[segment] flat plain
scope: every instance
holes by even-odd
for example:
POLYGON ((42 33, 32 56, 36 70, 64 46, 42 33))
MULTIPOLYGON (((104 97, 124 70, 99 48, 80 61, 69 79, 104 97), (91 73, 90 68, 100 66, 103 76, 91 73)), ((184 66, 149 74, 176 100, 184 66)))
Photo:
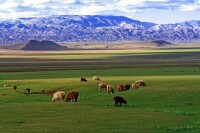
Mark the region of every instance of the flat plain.
POLYGON ((144 48, 146 49, 98 50, 73 50, 54 52, 50 51, 42 52, 37 52, 14 50, 0 50, 0 57, 0 130, 1 133, 37 133, 62 133, 66 132, 81 133, 145 133, 149 132, 156 133, 172 133, 176 132, 181 133, 191 133, 200 132, 200 67, 200 48, 144 48), (49 92, 57 90, 63 90, 67 93, 73 90, 79 91, 80 95, 77 103, 73 102, 68 103, 64 102, 51 103, 52 94, 43 92, 49 92), (122 92, 117 92, 116 85, 123 84, 131 84, 136 80, 142 79, 147 83, 147 87, 143 87, 138 89, 132 89, 122 92), (109 94, 105 90, 99 91, 97 86, 101 82, 105 82, 111 84, 115 87, 115 94, 109 94), (121 107, 114 107, 113 96, 122 96, 129 102, 121 107), (11 87, 3 88, 4 83, 12 86, 17 85, 17 89, 15 92, 11 87), (102 81, 93 81, 92 77, 96 75, 100 76, 102 81), (88 82, 84 83, 79 82, 81 77, 87 78, 88 82), (27 88, 31 88, 31 93, 27 94, 27 88))

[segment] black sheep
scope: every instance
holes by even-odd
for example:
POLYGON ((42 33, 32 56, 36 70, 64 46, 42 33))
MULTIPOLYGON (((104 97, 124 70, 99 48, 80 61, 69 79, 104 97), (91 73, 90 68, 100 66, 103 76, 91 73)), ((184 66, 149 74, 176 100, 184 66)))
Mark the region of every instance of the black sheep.
POLYGON ((121 106, 122 103, 127 104, 127 101, 123 99, 125 98, 119 96, 117 96, 113 97, 113 98, 115 102, 115 106, 121 106))
POLYGON ((131 86, 127 84, 126 86, 125 84, 125 90, 129 90, 131 86))
POLYGON ((87 80, 86 79, 81 77, 81 82, 87 82, 87 80))

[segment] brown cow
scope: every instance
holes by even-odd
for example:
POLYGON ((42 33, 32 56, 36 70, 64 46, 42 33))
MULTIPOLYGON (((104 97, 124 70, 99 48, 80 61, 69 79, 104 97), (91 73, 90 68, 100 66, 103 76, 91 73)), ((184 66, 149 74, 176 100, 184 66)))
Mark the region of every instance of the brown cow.
POLYGON ((86 79, 81 77, 81 81, 79 82, 87 82, 87 80, 86 79))
POLYGON ((73 101, 74 99, 76 103, 79 95, 79 92, 71 91, 73 92, 69 92, 66 99, 66 102, 70 102, 72 100, 73 101))
POLYGON ((123 99, 125 98, 119 96, 117 96, 113 97, 113 98, 115 102, 115 106, 121 106, 122 103, 127 104, 127 101, 123 99))

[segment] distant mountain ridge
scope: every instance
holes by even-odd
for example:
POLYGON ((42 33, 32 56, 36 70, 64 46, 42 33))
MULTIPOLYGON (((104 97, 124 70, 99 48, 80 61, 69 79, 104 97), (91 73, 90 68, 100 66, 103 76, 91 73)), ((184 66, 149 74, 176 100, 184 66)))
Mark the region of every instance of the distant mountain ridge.
POLYGON ((59 16, 55 16, 35 18, 21 18, 14 20, 0 21, 0 44, 16 44, 28 42, 30 40, 40 40, 38 41, 47 40, 57 42, 67 42, 65 41, 74 42, 79 42, 83 41, 88 42, 96 42, 119 41, 146 41, 163 40, 169 42, 185 42, 200 41, 200 21, 189 21, 181 23, 171 24, 163 24, 159 25, 154 23, 142 22, 135 20, 122 16, 106 16, 96 15, 92 16, 64 15, 59 16))

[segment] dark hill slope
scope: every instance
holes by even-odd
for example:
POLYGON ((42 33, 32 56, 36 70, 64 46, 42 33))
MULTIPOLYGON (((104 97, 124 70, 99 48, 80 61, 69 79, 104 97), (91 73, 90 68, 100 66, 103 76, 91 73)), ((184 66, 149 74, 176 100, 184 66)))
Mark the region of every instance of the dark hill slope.
POLYGON ((157 40, 153 41, 149 41, 151 42, 157 46, 162 47, 160 46, 172 45, 173 45, 173 44, 163 40, 157 40))
POLYGON ((32 40, 22 48, 20 49, 23 50, 38 51, 54 51, 61 50, 65 50, 69 49, 69 48, 62 46, 58 45, 58 44, 51 41, 41 41, 41 42, 36 40, 32 40))

